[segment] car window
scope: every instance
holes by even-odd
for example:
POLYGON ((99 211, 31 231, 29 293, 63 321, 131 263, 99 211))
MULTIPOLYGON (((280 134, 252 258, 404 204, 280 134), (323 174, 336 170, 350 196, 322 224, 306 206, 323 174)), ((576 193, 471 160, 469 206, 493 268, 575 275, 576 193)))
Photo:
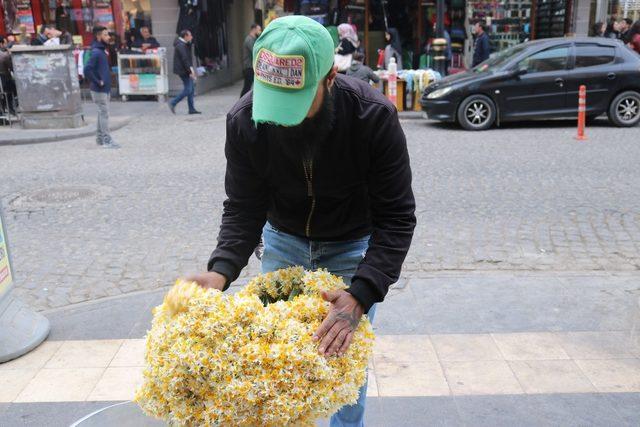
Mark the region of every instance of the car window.
POLYGON ((615 48, 611 46, 601 46, 593 44, 580 44, 576 46, 576 51, 575 68, 580 68, 589 67, 606 64, 613 62, 615 57, 615 48))
POLYGON ((518 67, 520 69, 526 69, 528 73, 533 73, 555 71, 566 69, 569 50, 568 46, 562 46, 544 50, 536 53, 526 58, 519 62, 518 67))
POLYGON ((473 71, 478 73, 483 72, 501 67, 503 65, 510 60, 513 56, 517 55, 528 47, 524 44, 519 44, 505 50, 492 54, 490 58, 474 68, 473 71))

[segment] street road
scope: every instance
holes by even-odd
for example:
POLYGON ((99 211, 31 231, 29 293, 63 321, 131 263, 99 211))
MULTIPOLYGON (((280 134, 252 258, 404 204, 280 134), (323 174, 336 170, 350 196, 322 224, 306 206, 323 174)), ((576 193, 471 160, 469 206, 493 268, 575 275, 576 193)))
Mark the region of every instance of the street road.
MULTIPOLYGON (((237 95, 236 87, 197 98, 198 108, 206 113, 202 116, 171 115, 163 105, 113 135, 123 148, 119 150, 99 149, 91 138, 32 145, 0 147, 3 171, 0 186, 13 254, 18 295, 39 310, 170 284, 179 274, 202 270, 215 243, 223 199, 225 112, 237 95)), ((587 129, 588 142, 574 141, 574 123, 565 121, 510 125, 480 133, 465 132, 455 127, 422 120, 403 120, 412 162, 415 192, 418 204, 418 226, 403 275, 418 278, 443 270, 639 271, 640 265, 640 128, 622 129, 611 128, 603 121, 587 129)), ((257 273, 259 264, 253 258, 243 277, 257 273)))

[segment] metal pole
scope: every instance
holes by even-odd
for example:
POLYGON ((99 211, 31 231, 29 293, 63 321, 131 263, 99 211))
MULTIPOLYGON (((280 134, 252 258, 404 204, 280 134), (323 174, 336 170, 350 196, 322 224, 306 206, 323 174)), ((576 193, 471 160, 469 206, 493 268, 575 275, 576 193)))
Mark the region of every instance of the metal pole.
POLYGON ((370 61, 369 52, 369 30, 370 8, 370 0, 365 0, 365 13, 364 34, 365 56, 365 64, 373 65, 370 61))
POLYGON ((436 37, 432 43, 432 48, 435 54, 434 57, 434 67, 443 77, 445 73, 445 51, 447 43, 444 37, 444 20, 445 4, 444 0, 437 0, 436 21, 436 37))
POLYGON ((436 21, 436 38, 444 38, 444 24, 445 4, 445 0, 437 0, 436 21))

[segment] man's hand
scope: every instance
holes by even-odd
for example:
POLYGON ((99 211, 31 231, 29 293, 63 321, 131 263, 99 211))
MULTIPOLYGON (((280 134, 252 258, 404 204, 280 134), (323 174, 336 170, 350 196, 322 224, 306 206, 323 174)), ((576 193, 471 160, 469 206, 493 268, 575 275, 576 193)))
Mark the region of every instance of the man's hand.
POLYGON ((357 300, 350 294, 344 290, 338 290, 336 291, 322 292, 322 298, 326 301, 331 303, 330 311, 327 316, 312 338, 317 341, 320 340, 319 349, 319 353, 326 356, 339 355, 343 355, 349 347, 354 333, 364 312, 363 308, 357 300))
POLYGON ((223 290, 226 283, 228 279, 223 275, 216 272, 208 272, 204 273, 192 275, 185 277, 185 280, 191 282, 196 282, 200 286, 204 288, 210 288, 217 289, 221 291, 223 290))

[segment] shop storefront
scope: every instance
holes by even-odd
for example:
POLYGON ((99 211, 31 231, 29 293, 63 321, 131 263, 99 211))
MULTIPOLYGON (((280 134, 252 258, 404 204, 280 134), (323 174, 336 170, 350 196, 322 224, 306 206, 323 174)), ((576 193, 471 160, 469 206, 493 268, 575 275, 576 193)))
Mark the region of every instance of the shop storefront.
MULTIPOLYGON (((385 43, 384 34, 387 29, 393 28, 400 37, 404 64, 409 64, 409 68, 424 68, 430 65, 428 56, 429 46, 435 35, 436 9, 436 0, 397 0, 391 1, 371 0, 308 1, 304 0, 264 0, 258 3, 265 24, 276 17, 288 14, 304 14, 312 17, 331 29, 343 22, 351 23, 357 28, 369 65, 376 66, 378 49, 384 49, 385 43)), ((487 23, 493 51, 499 51, 531 38, 533 9, 532 0, 445 0, 444 27, 451 39, 452 54, 451 63, 452 68, 464 68, 464 58, 469 56, 473 44, 472 40, 471 27, 474 22, 481 21, 487 23)))
MULTIPOLYGON (((111 61, 113 67, 118 67, 117 53, 130 51, 141 37, 140 29, 146 26, 166 51, 167 62, 170 68, 173 58, 173 46, 177 33, 184 29, 190 29, 194 36, 194 53, 200 77, 198 92, 228 83, 241 76, 241 50, 242 42, 254 17, 254 0, 0 0, 0 35, 15 34, 19 39, 21 33, 27 33, 27 38, 34 38, 42 25, 50 25, 70 36, 76 49, 85 50, 91 45, 94 25, 106 26, 112 34, 111 61)), ((178 79, 170 75, 170 93, 180 89, 181 85, 178 79)))

